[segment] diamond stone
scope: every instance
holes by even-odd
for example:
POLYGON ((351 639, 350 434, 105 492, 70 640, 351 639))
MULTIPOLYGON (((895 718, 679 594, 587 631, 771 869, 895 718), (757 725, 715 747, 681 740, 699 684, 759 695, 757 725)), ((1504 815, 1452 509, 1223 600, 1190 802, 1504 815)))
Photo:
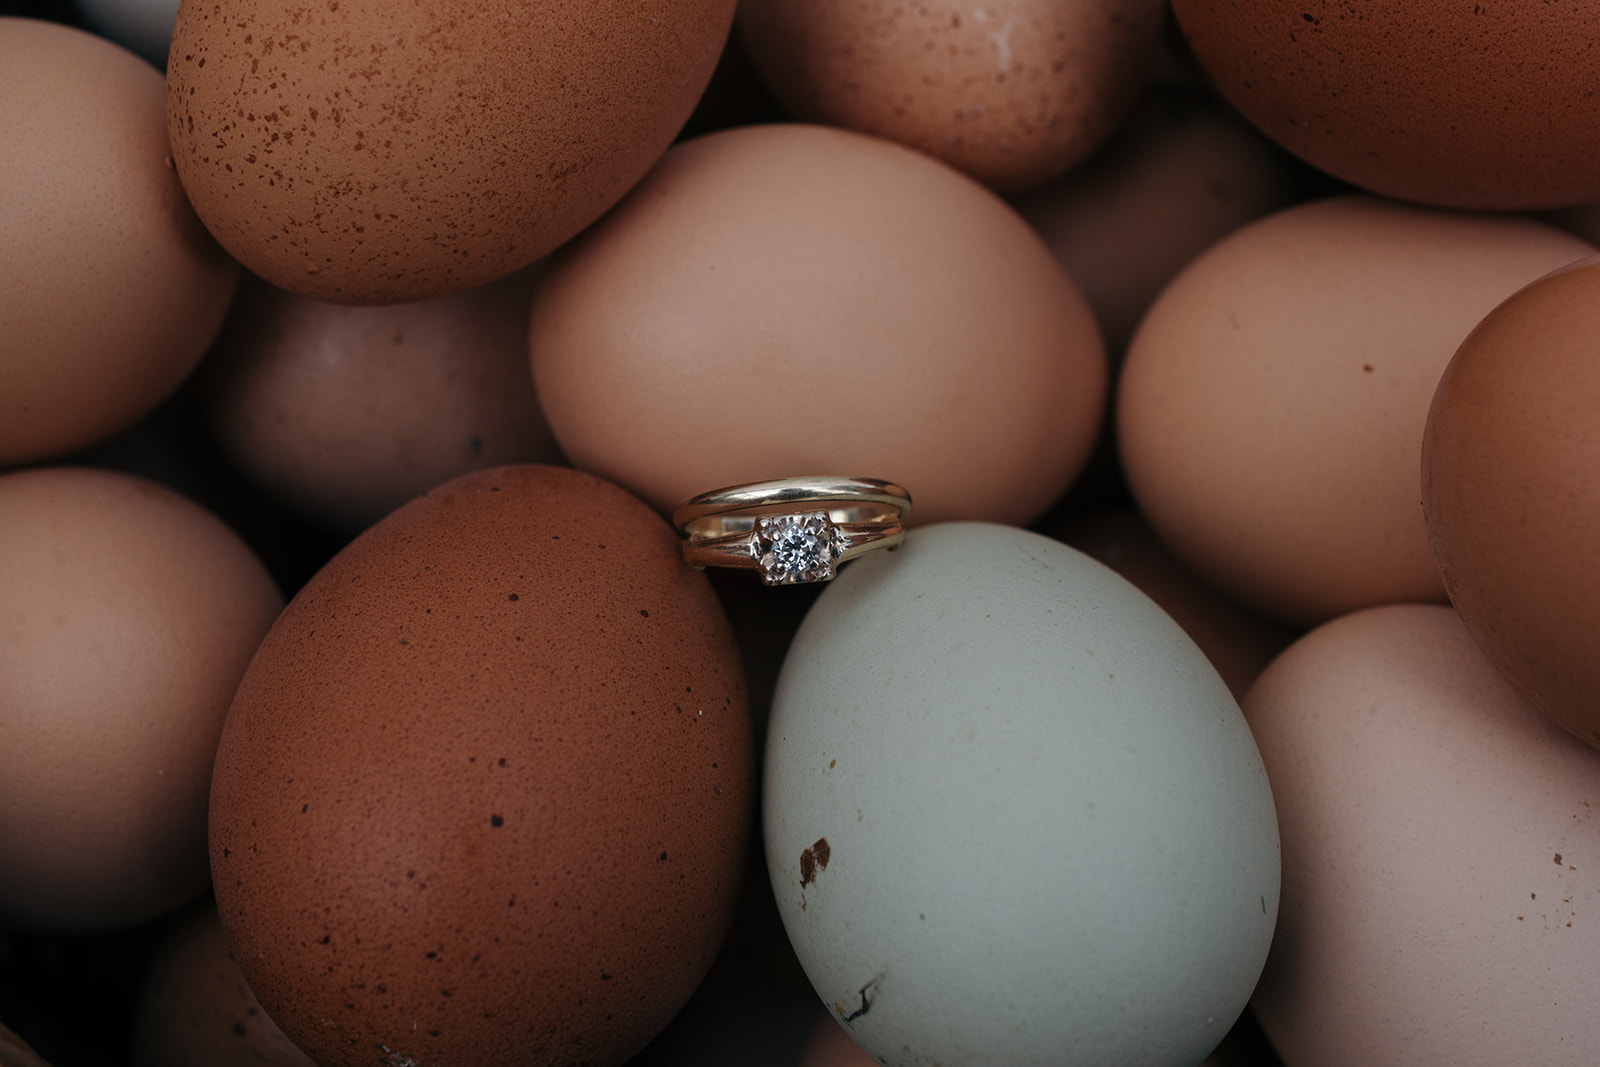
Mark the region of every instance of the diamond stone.
POLYGON ((752 552, 760 564, 763 581, 768 585, 789 584, 831 580, 834 576, 834 564, 846 545, 843 537, 824 511, 794 515, 763 516, 755 523, 755 539, 752 552))

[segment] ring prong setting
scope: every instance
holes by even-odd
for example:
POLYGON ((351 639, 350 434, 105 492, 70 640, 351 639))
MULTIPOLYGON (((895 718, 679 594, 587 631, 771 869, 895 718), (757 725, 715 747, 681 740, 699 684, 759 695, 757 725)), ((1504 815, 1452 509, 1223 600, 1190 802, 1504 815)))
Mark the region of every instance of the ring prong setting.
POLYGON ((831 580, 835 574, 835 563, 847 544, 846 538, 825 512, 810 512, 801 514, 762 516, 756 522, 750 550, 759 563, 763 582, 768 585, 797 584, 831 580))

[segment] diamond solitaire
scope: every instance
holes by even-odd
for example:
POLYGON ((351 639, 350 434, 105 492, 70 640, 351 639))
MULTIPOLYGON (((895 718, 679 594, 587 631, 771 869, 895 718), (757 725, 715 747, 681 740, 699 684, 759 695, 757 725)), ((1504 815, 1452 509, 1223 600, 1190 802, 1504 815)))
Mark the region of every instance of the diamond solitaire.
POLYGON ((831 580, 834 576, 834 563, 846 545, 846 540, 824 511, 795 515, 763 516, 757 520, 751 550, 760 563, 763 582, 768 585, 789 584, 831 580))

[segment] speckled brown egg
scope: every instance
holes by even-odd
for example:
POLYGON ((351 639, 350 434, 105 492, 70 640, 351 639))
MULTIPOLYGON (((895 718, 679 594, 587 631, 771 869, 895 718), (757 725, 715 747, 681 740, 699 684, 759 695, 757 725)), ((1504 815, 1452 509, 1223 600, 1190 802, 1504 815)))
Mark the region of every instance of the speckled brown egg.
POLYGON ((356 539, 308 583, 270 633, 240 686, 220 744, 212 795, 210 853, 219 909, 246 978, 280 1027, 322 1066, 369 1064, 619 1064, 644 1046, 686 1000, 710 964, 733 910, 751 816, 753 752, 744 685, 732 636, 705 577, 682 565, 674 532, 643 503, 606 482, 561 467, 515 466, 468 474, 404 506, 356 539))
POLYGON ((220 243, 251 270, 283 288, 328 301, 371 304, 415 300, 487 282, 528 265, 593 221, 643 175, 685 122, 710 77, 732 21, 734 0, 490 0, 464 5, 332 0, 304 6, 274 0, 188 1, 179 8, 168 65, 168 118, 178 172, 198 214, 220 243))
POLYGON ((762 74, 780 100, 800 118, 847 127, 908 144, 956 166, 998 190, 1010 192, 1034 186, 1069 169, 1101 143, 1130 108, 1156 50, 1165 6, 1157 0, 1089 0, 1075 4, 1044 0, 1004 0, 976 5, 936 2, 909 5, 888 0, 744 0, 739 6, 739 30, 762 74))
POLYGON ((1600 446, 1593 406, 1600 376, 1600 256, 1545 277, 1510 297, 1485 317, 1455 353, 1434 396, 1423 441, 1422 466, 1423 507, 1431 546, 1446 588, 1470 634, 1495 665, 1529 701, 1587 743, 1600 748, 1600 485, 1595 478, 1600 446))
POLYGON ((1173 0, 1172 8, 1196 57, 1224 94, 1271 138, 1317 167, 1380 194, 1441 206, 1475 209, 1520 210, 1564 206, 1600 199, 1600 123, 1595 122, 1594 98, 1600 87, 1600 64, 1595 63, 1596 15, 1591 5, 1576 3, 1466 3, 1450 0, 1379 4, 1311 0, 1290 4, 1265 0, 1173 0))

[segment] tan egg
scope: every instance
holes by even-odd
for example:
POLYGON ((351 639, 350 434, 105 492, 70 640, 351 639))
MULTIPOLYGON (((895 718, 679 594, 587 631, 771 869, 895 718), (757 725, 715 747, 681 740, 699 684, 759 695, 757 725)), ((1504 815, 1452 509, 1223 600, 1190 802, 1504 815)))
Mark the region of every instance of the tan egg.
POLYGON ((249 549, 217 519, 182 497, 137 478, 87 469, 45 468, 0 475, 0 755, 0 925, 77 932, 128 926, 178 907, 207 884, 205 825, 213 758, 227 708, 245 667, 283 603, 271 579, 249 549))
POLYGON ((751 825, 755 767, 745 690, 732 637, 705 577, 683 565, 676 534, 644 504, 607 482, 562 467, 514 466, 467 474, 404 506, 356 538, 302 589, 265 640, 238 689, 218 751, 209 816, 217 905, 245 976, 273 1019, 321 1066, 407 1063, 617 1065, 642 1048, 686 1001, 709 967, 733 913, 751 825))
POLYGON ((291 294, 249 277, 206 364, 207 408, 213 430, 231 461, 257 484, 316 522, 353 534, 413 497, 468 471, 515 462, 547 462, 560 460, 535 396, 527 360, 527 318, 534 277, 526 271, 500 282, 420 302, 365 308, 330 304, 291 294))
POLYGON ((138 1008, 135 1035, 135 1062, 138 1067, 316 1067, 266 1014, 245 981, 212 901, 207 898, 189 910, 166 935, 146 974, 138 1008))
POLYGON ((29 19, 0 18, 0 250, 0 467, 62 456, 114 435, 154 409, 197 365, 223 320, 239 270, 207 234, 186 201, 170 156, 163 109, 164 83, 158 70, 117 45, 73 28, 29 19))
POLYGON ((1243 704, 1272 784, 1282 841, 1282 894, 1274 943, 1251 1003, 1271 1043, 1290 1067, 1504 1067, 1509 1064, 1591 1067, 1600 1044, 1600 923, 1600 754, 1539 715, 1499 676, 1448 606, 1400 605, 1370 609, 1334 620, 1301 639, 1267 669, 1243 704))
POLYGON ((310 8, 266 0, 191 1, 180 5, 168 63, 168 119, 177 169, 199 215, 217 239, 249 269, 282 288, 322 300, 366 304, 412 301, 486 283, 529 265, 588 225, 642 177, 687 119, 711 75, 732 21, 735 0, 486 0, 466 5, 394 4, 388 0, 332 0, 310 8))
POLYGON ((1155 54, 1165 8, 1158 0, 1097 0, 1068 4, 1043 0, 997 0, 977 5, 936 2, 914 5, 882 0, 742 0, 738 26, 756 64, 776 94, 797 117, 858 130, 904 143, 941 159, 1003 192, 1025 190, 1064 172, 1096 149, 1130 108, 1155 54))
POLYGON ((1236 699, 1240 699, 1266 665, 1294 639, 1296 632, 1255 615, 1203 584, 1164 546, 1140 515, 1131 511, 1103 511, 1065 519, 1046 528, 1044 532, 1106 564, 1140 589, 1173 618, 1211 661, 1236 699))
POLYGON ((1080 285, 1095 312, 1113 360, 1120 358, 1141 316, 1163 287, 1189 261, 1231 231, 1286 204, 1290 195, 1285 156, 1236 116, 1195 94, 1165 91, 1148 94, 1106 147, 1084 166, 1019 201, 1017 206, 1080 285))
POLYGON ((843 130, 796 124, 737 128, 679 144, 619 208, 552 259, 536 294, 529 338, 536 386, 556 439, 571 462, 628 487, 662 510, 717 487, 795 475, 834 474, 890 479, 912 492, 916 524, 968 517, 1023 524, 1042 513, 1065 489, 1086 459, 1104 408, 1106 365, 1093 315, 1071 279, 1021 217, 987 189, 929 157, 883 140, 843 130))
POLYGON ((1208 583, 1270 617, 1305 625, 1374 603, 1445 599, 1420 509, 1419 455, 1433 389, 1460 342, 1484 315, 1525 283, 1594 249, 1555 228, 1526 219, 1450 213, 1361 197, 1343 197, 1299 205, 1238 230, 1195 260, 1158 296, 1130 345, 1117 396, 1118 442, 1133 494, 1160 537, 1208 583))

